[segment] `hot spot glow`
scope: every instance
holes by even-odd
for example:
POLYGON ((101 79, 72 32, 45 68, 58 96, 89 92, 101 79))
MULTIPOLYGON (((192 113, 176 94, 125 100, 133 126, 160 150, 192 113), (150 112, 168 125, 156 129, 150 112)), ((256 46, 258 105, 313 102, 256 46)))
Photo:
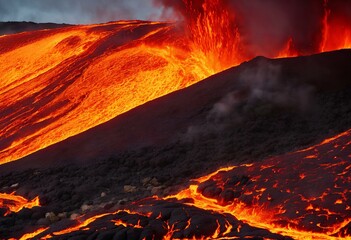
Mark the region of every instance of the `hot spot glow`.
MULTIPOLYGON (((165 201, 171 202, 178 201, 188 205, 227 217, 228 220, 222 221, 216 220, 217 226, 210 235, 196 236, 192 239, 236 239, 241 230, 241 224, 235 226, 229 222, 228 216, 230 215, 254 227, 265 229, 271 232, 297 239, 325 239, 329 240, 344 239, 351 239, 351 237, 344 228, 351 223, 351 218, 349 200, 351 193, 351 162, 350 158, 351 142, 351 129, 345 132, 309 148, 269 159, 256 163, 222 168, 212 173, 192 181, 194 184, 174 195, 163 198, 156 198, 150 205, 134 203, 138 211, 133 210, 119 210, 115 212, 99 214, 82 220, 78 219, 76 225, 51 233, 50 229, 40 232, 44 239, 55 237, 78 231, 85 231, 92 228, 92 224, 96 221, 104 219, 124 228, 143 228, 140 220, 134 223, 124 220, 127 214, 155 220, 163 218, 162 214, 157 212, 147 212, 154 206, 165 201), (206 188, 212 189, 215 194, 209 193, 206 188), (221 193, 237 193, 231 195, 221 193), (229 198, 224 196, 233 196, 229 198)), ((171 224, 167 221, 163 226, 163 240, 174 239, 173 235, 178 232, 177 223, 171 224)), ((192 224, 192 216, 190 215, 184 230, 188 229, 192 224)))
POLYGON ((313 147, 271 159, 252 165, 243 165, 235 167, 221 169, 209 175, 196 180, 198 183, 193 185, 175 195, 165 198, 170 199, 175 198, 179 200, 192 199, 188 204, 196 207, 225 214, 229 213, 252 226, 263 228, 275 233, 299 239, 350 239, 351 237, 343 234, 343 228, 351 222, 351 217, 349 210, 348 200, 351 193, 350 188, 350 171, 351 167, 349 151, 351 134, 350 130, 332 138, 328 139, 313 147), (229 201, 216 197, 206 197, 201 186, 208 181, 214 181, 213 187, 221 189, 220 191, 233 191, 241 194, 240 196, 229 201), (249 180, 245 183, 239 181, 233 185, 228 183, 239 176, 245 176, 249 180))
POLYGON ((338 49, 351 48, 351 23, 343 19, 338 16, 334 16, 333 13, 329 8, 328 3, 329 5, 329 0, 324 0, 324 17, 322 23, 322 39, 320 47, 320 52, 330 51, 338 49))
POLYGON ((14 192, 10 194, 2 193, 0 193, 0 208, 4 208, 8 211, 5 214, 5 216, 12 212, 18 212, 22 210, 23 208, 27 208, 30 209, 34 207, 40 206, 39 198, 38 196, 33 199, 34 200, 29 200, 21 196, 17 195, 14 192))
POLYGON ((5 50, 0 47, 0 62, 5 63, 0 66, 1 79, 0 88, 0 133, 1 137, 0 162, 4 163, 18 159, 38 150, 80 133, 144 103, 174 91, 188 86, 212 74, 213 70, 202 64, 202 58, 192 54, 189 50, 178 45, 179 41, 185 42, 175 29, 173 24, 161 23, 133 22, 113 23, 102 25, 81 26, 60 30, 52 30, 8 36, 0 39, 0 46, 6 46, 5 50))
MULTIPOLYGON (((234 12, 228 9, 226 1, 212 0, 195 1, 185 0, 185 23, 181 24, 182 28, 176 23, 162 22, 123 21, 98 25, 76 26, 59 29, 30 32, 0 37, 0 134, 0 164, 16 160, 101 124, 144 103, 193 84, 229 67, 237 65, 256 56, 247 46, 234 12)), ((334 15, 328 8, 328 2, 325 0, 325 16, 321 21, 321 30, 322 38, 321 43, 310 43, 314 45, 319 44, 321 52, 350 47, 350 24, 334 15)), ((288 57, 302 55, 294 43, 294 39, 290 38, 282 49, 277 49, 275 57, 288 57)))

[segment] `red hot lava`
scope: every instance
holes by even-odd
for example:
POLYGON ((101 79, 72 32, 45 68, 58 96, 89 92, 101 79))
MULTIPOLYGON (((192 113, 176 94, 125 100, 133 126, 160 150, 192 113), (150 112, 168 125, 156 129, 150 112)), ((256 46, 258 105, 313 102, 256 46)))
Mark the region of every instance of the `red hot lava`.
POLYGON ((6 210, 5 216, 12 212, 18 212, 25 208, 31 209, 31 208, 40 206, 39 200, 38 196, 33 199, 34 200, 29 200, 21 196, 17 195, 14 192, 10 194, 2 193, 0 193, 0 208, 5 208, 6 210))
MULTIPOLYGON (((317 4, 320 8, 321 15, 312 15, 314 20, 318 19, 317 37, 300 40, 294 31, 287 31, 286 36, 280 36, 282 44, 272 44, 273 51, 266 51, 269 44, 262 46, 253 44, 252 30, 244 21, 245 4, 237 6, 230 1, 208 0, 184 1, 161 1, 168 6, 173 7, 178 15, 182 16, 185 21, 181 23, 173 23, 128 21, 86 26, 76 26, 59 29, 31 32, 0 37, 0 127, 0 163, 17 160, 39 150, 94 127, 146 102, 196 83, 211 75, 263 53, 270 57, 284 57, 295 56, 350 47, 351 19, 331 2, 326 1, 317 4), (178 26, 185 23, 184 31, 178 26), (311 46, 307 51, 302 45, 311 46)), ((258 25, 266 19, 269 11, 264 14, 263 21, 255 21, 258 25)), ((282 4, 273 1, 278 7, 282 4)), ((258 13, 251 18, 260 17, 258 13)), ((274 22, 282 20, 273 18, 274 22)), ((267 30, 263 35, 271 33, 267 30)), ((350 7, 345 3, 345 8, 350 7)), ((257 39, 261 39, 261 33, 257 39)))
POLYGON ((101 226, 108 224, 113 224, 122 228, 141 229, 154 228, 161 225, 161 231, 149 236, 159 239, 175 239, 179 238, 198 239, 234 239, 256 230, 252 229, 247 233, 248 226, 267 230, 262 236, 271 237, 272 233, 297 239, 328 239, 351 238, 351 205, 349 200, 351 196, 351 129, 341 134, 312 147, 299 151, 268 159, 258 163, 223 168, 213 173, 195 180, 193 185, 175 195, 156 200, 149 200, 130 206, 132 210, 121 210, 114 212, 101 214, 87 218, 72 226, 58 230, 47 229, 36 233, 43 239, 64 237, 73 232, 90 230, 97 231, 102 231, 101 226), (205 210, 211 217, 212 221, 207 222, 208 226, 202 228, 194 223, 198 214, 197 209, 205 210), (187 213, 180 220, 174 221, 169 213, 169 208, 175 209, 180 208, 187 213))
POLYGON ((175 196, 178 200, 188 198, 195 199, 191 205, 222 213, 229 213, 253 226, 261 227, 280 234, 298 239, 332 239, 350 237, 350 233, 345 227, 351 224, 351 205, 349 200, 351 196, 351 176, 350 172, 351 166, 351 129, 333 138, 325 140, 320 144, 310 148, 281 156, 268 159, 258 164, 249 164, 221 169, 214 173, 197 180, 198 184, 192 185, 187 189, 182 191, 175 196), (212 194, 219 191, 220 195, 212 194))
MULTIPOLYGON (((243 22, 244 9, 236 9, 232 2, 216 0, 179 1, 161 1, 174 9, 185 19, 186 32, 180 31, 176 23, 128 21, 86 26, 77 26, 60 29, 40 31, 0 37, 0 108, 1 144, 0 155, 1 163, 13 161, 100 124, 146 102, 195 83, 217 72, 238 64, 264 52, 269 57, 287 57, 351 47, 350 29, 351 25, 350 16, 333 1, 315 1, 320 9, 313 20, 318 20, 317 36, 312 36, 313 41, 303 42, 294 31, 287 30, 280 45, 274 45, 272 52, 261 48, 249 37, 255 36, 243 22)), ((263 228, 275 233, 301 239, 309 238, 330 239, 351 236, 347 227, 351 220, 349 199, 350 195, 350 131, 309 149, 267 160, 261 163, 226 168, 197 180, 198 183, 163 201, 173 198, 184 201, 189 205, 218 214, 225 219, 214 223, 210 233, 202 238, 235 238, 241 230, 240 224, 235 226, 227 219, 229 215, 253 226, 263 228), (208 189, 215 189, 214 193, 208 189)), ((97 220, 121 214, 116 212, 103 214, 82 220, 76 225, 59 230, 41 229, 22 238, 35 237, 52 238, 73 232, 98 229, 94 224, 97 220)), ((171 238, 181 229, 163 218, 161 226, 164 238, 171 238)), ((112 218, 108 223, 124 227, 144 227, 142 222, 131 223, 119 218, 112 218)), ((182 231, 189 229, 193 222, 190 217, 183 225, 182 231)), ((135 214, 146 218, 150 215, 139 213, 135 214)))

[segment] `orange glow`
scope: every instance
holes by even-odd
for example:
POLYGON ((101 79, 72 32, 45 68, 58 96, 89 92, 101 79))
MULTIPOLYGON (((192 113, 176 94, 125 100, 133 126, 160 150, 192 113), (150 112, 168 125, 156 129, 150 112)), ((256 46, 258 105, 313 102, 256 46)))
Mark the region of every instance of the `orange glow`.
POLYGON ((189 31, 190 45, 192 52, 201 59, 203 63, 213 71, 212 74, 216 73, 233 66, 238 65, 247 59, 242 51, 242 46, 240 34, 237 26, 232 24, 235 20, 235 16, 233 12, 229 13, 229 11, 221 0, 204 0, 201 7, 201 10, 197 9, 200 6, 193 6, 199 4, 191 0, 185 0, 184 2, 187 8, 187 12, 191 17, 187 21, 187 26, 189 31))
POLYGON ((346 195, 351 193, 349 185, 351 164, 349 156, 340 156, 341 149, 350 148, 351 129, 335 137, 328 139, 317 145, 306 150, 288 154, 252 165, 243 165, 230 168, 225 168, 196 180, 199 184, 195 184, 173 196, 169 196, 165 199, 175 198, 179 200, 192 199, 193 201, 189 205, 208 210, 232 215, 252 226, 263 228, 275 233, 300 239, 351 239, 351 236, 339 236, 341 229, 351 222, 351 216, 348 212, 347 199, 346 195), (244 186, 225 186, 234 191, 242 191, 243 198, 237 198, 232 202, 224 203, 214 198, 205 197, 198 189, 201 184, 209 180, 216 181, 216 186, 223 189, 230 176, 238 176, 246 173, 255 184, 251 184, 244 186), (317 152, 321 149, 326 149, 330 149, 325 155, 314 158, 305 158, 312 152, 317 152), (326 181, 324 187, 316 183, 333 177, 334 181, 326 181), (309 223, 305 223, 306 215, 311 219, 309 223), (271 183, 276 183, 275 188, 264 188, 275 184, 271 183), (333 158, 333 154, 338 154, 339 158, 333 158), (335 198, 334 202, 329 202, 331 198, 335 198), (334 206, 340 204, 340 209, 334 206), (295 176, 295 172, 302 174, 295 176), (274 174, 279 170, 279 175, 274 174), (333 184, 338 181, 338 186, 333 184), (336 143, 338 148, 334 149, 336 143), (293 187, 293 191, 288 189, 293 187), (313 195, 310 191, 314 191, 313 195))
MULTIPOLYGON (((250 59, 253 55, 246 49, 234 15, 227 10, 220 0, 204 0, 199 13, 190 0, 184 0, 188 14, 195 17, 186 22, 187 31, 181 33, 176 23, 158 22, 124 21, 88 26, 76 26, 60 29, 38 31, 0 37, 0 146, 0 164, 16 160, 96 126, 147 102, 177 90, 185 88, 214 74, 250 59)), ((222 168, 215 172, 197 179, 195 184, 173 196, 164 199, 193 200, 189 205, 223 214, 230 214, 252 226, 297 239, 338 239, 342 229, 351 222, 350 208, 348 198, 351 194, 350 155, 340 156, 343 150, 351 146, 349 130, 312 147, 258 163, 222 168), (210 179, 221 191, 229 187, 242 195, 230 202, 204 196, 199 190, 200 185, 210 179), (251 184, 228 186, 231 174, 235 176, 248 175, 251 184), (319 151, 321 147, 328 148, 329 152, 319 151), (313 219, 306 223, 306 218, 313 219)), ((333 14, 328 7, 328 1, 324 0, 324 16, 321 23, 321 38, 318 51, 322 52, 351 47, 351 25, 333 14)), ((90 230, 89 225, 97 220, 123 211, 150 217, 151 213, 146 214, 124 210, 111 213, 105 213, 76 221, 74 226, 49 233, 42 239, 48 239, 78 231, 90 230)), ((22 209, 40 206, 38 196, 30 201, 20 196, 0 193, 0 207, 7 209, 6 215, 12 212, 18 212, 22 209)), ((217 220, 217 227, 211 236, 204 236, 200 239, 235 239, 227 236, 233 231, 241 232, 241 225, 233 227, 228 221, 221 224, 217 220)), ((301 56, 293 38, 289 38, 281 50, 277 49, 276 58, 301 56)), ((118 226, 141 228, 140 222, 133 224, 118 219, 111 221, 118 226)), ((32 233, 25 234, 20 239, 25 240, 35 237, 51 229, 41 228, 32 233)), ((167 224, 164 240, 171 239, 176 230, 174 225, 167 224)), ((191 225, 191 217, 186 225, 186 229, 191 225)), ((351 236, 340 236, 350 240, 351 236)))
MULTIPOLYGON (((351 239, 349 235, 343 232, 343 228, 351 223, 351 217, 348 197, 351 193, 351 159, 348 153, 351 146, 351 129, 307 149, 264 160, 256 163, 221 168, 214 172, 194 180, 194 184, 174 195, 163 198, 154 198, 160 200, 171 201, 176 199, 188 205, 220 214, 224 216, 229 214, 251 226, 269 230, 270 232, 298 239, 326 239, 330 240, 343 239, 351 239), (241 194, 239 196, 227 202, 216 197, 205 197, 199 187, 203 184, 211 187, 210 183, 223 191, 227 189, 241 194), (311 154, 315 154, 313 158, 308 158, 311 154)), ((83 220, 79 220, 77 225, 48 234, 43 239, 49 239, 55 236, 60 236, 77 231, 90 230, 90 224, 99 219, 112 215, 114 225, 135 228, 143 228, 138 221, 135 225, 121 219, 115 214, 124 213, 133 214, 150 218, 153 213, 124 210, 119 210, 114 212, 97 215, 83 220)), ((217 226, 211 236, 194 237, 190 239, 237 239, 229 235, 234 232, 241 233, 242 225, 233 226, 226 220, 221 222, 217 220, 217 226)), ((163 238, 164 240, 173 239, 173 234, 178 230, 167 221, 163 228, 168 231, 163 238)), ((191 214, 184 229, 190 228, 192 223, 191 214)), ((160 212, 155 219, 162 219, 160 212)), ((139 205, 137 209, 142 209, 144 205, 139 205)))
MULTIPOLYGON (((183 25, 169 22, 122 21, 103 24, 83 26, 73 26, 65 28, 30 32, 0 37, 0 124, 0 164, 16 160, 94 127, 147 102, 191 85, 219 72, 248 60, 256 56, 246 46, 235 13, 229 10, 224 2, 219 0, 205 0, 197 2, 184 0, 188 17, 183 25)), ((325 0, 325 15, 322 21, 320 52, 351 47, 351 24, 335 16, 328 8, 328 2, 325 0)), ((294 40, 290 38, 274 57, 289 57, 301 55, 294 44, 294 40)))
POLYGON ((164 237, 163 240, 171 240, 174 233, 175 232, 174 225, 170 226, 167 224, 167 233, 164 237))
POLYGON ((351 48, 351 23, 342 19, 339 19, 338 16, 333 16, 333 12, 328 8, 328 0, 324 0, 324 17, 322 23, 323 28, 322 29, 322 39, 320 47, 320 51, 323 52, 341 49, 351 48))
POLYGON ((72 136, 76 135, 86 130, 111 119, 146 102, 195 83, 213 74, 214 70, 204 64, 202 56, 198 56, 187 48, 181 47, 178 41, 187 41, 177 33, 174 24, 162 23, 138 22, 133 21, 85 26, 78 26, 60 30, 51 30, 7 36, 0 39, 0 46, 8 46, 8 50, 0 50, 0 62, 5 63, 0 66, 0 109, 3 114, 0 119, 2 141, 4 146, 0 151, 1 164, 15 160, 72 136), (124 35, 130 35, 124 42, 124 35), (15 44, 20 47, 10 48, 15 44))
POLYGON ((9 194, 4 193, 0 193, 0 208, 4 208, 8 210, 5 214, 5 216, 12 212, 18 212, 22 210, 24 208, 30 209, 37 206, 40 206, 39 200, 38 196, 33 199, 34 200, 29 200, 21 196, 17 195, 16 196, 14 191, 13 193, 9 194))
POLYGON ((294 46, 293 39, 291 38, 289 38, 288 42, 286 44, 285 48, 279 52, 278 56, 276 57, 279 58, 294 57, 299 56, 299 54, 297 50, 296 50, 294 46))
MULTIPOLYGON (((91 217, 81 222, 77 225, 73 227, 69 228, 59 231, 53 233, 53 235, 59 236, 57 235, 62 235, 73 232, 80 230, 86 227, 90 224, 98 219, 99 219, 106 216, 110 215, 110 213, 104 213, 106 214, 102 214, 91 217)), ((89 228, 86 228, 86 230, 89 230, 89 228)))
POLYGON ((350 28, 346 28, 343 24, 344 23, 336 23, 338 22, 334 23, 329 28, 334 30, 329 30, 325 44, 321 50, 321 52, 330 51, 332 51, 336 49, 350 49, 351 47, 351 32, 350 28))
POLYGON ((116 226, 122 225, 122 226, 126 227, 129 225, 121 220, 114 220, 111 222, 114 222, 116 226))
MULTIPOLYGON (((78 224, 74 226, 58 231, 56 231, 51 234, 49 234, 44 237, 45 239, 49 239, 53 236, 59 236, 78 231, 86 231, 90 229, 88 226, 92 223, 99 219, 104 218, 104 217, 114 215, 123 212, 125 212, 129 214, 136 214, 150 217, 151 213, 139 213, 131 211, 127 209, 123 209, 125 210, 119 210, 115 212, 105 213, 93 216, 83 220, 78 219, 78 224)), ((134 225, 128 224, 124 222, 121 220, 114 220, 112 221, 116 224, 114 225, 122 225, 126 227, 128 226, 132 226, 136 228, 141 228, 140 224, 134 225)))
POLYGON ((129 227, 128 226, 135 228, 144 228, 140 225, 140 221, 135 225, 125 222, 120 219, 116 220, 112 220, 112 222, 114 222, 116 226, 120 226, 121 225, 125 227, 129 227))
POLYGON ((24 240, 33 239, 35 237, 48 229, 50 228, 41 228, 37 230, 32 233, 28 233, 22 236, 19 240, 24 240))

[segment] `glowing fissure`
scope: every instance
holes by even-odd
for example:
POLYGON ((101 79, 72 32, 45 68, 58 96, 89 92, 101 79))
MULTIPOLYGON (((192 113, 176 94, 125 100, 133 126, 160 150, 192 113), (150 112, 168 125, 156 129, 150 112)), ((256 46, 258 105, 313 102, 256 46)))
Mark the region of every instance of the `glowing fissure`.
POLYGON ((6 211, 5 216, 11 213, 12 212, 18 212, 22 210, 24 208, 31 209, 31 208, 40 206, 39 198, 38 196, 33 199, 34 200, 29 200, 21 196, 17 195, 16 196, 15 192, 8 194, 4 193, 0 193, 0 208, 2 208, 6 209, 6 211))
MULTIPOLYGON (((78 224, 75 226, 70 227, 59 231, 53 232, 52 234, 48 234, 44 237, 41 239, 49 239, 53 237, 54 236, 59 236, 74 232, 81 230, 87 230, 89 229, 88 225, 92 223, 99 219, 103 218, 107 216, 116 215, 120 213, 136 214, 138 215, 149 216, 152 214, 150 213, 140 213, 131 211, 127 209, 122 209, 124 210, 119 210, 115 212, 101 214, 84 219, 79 219, 77 220, 78 224)), ((131 224, 126 223, 119 219, 117 220, 112 220, 116 225, 131 226, 131 224)), ((138 224, 133 227, 139 228, 141 226, 138 224)), ((38 235, 43 232, 39 232, 36 236, 38 235)))
MULTIPOLYGON (((40 234, 45 231, 49 229, 50 228, 40 228, 35 231, 31 233, 24 234, 21 238, 18 239, 20 240, 25 240, 32 239, 40 234)), ((12 239, 8 239, 11 240, 17 240, 14 238, 10 238, 12 239)))
POLYGON ((265 160, 261 163, 221 169, 214 173, 196 180, 198 184, 193 185, 175 195, 167 198, 186 199, 194 199, 193 203, 188 204, 199 208, 210 210, 225 214, 229 213, 252 226, 263 228, 275 233, 299 239, 351 239, 351 236, 343 234, 342 229, 351 222, 351 214, 348 200, 351 194, 350 187, 350 174, 351 164, 350 160, 351 142, 351 131, 349 130, 333 138, 328 139, 317 145, 308 149, 265 160), (199 186, 209 180, 214 180, 217 187, 243 193, 240 197, 231 202, 224 202, 219 199, 206 197, 199 190, 199 186), (248 176, 251 181, 243 186, 230 186, 226 184, 233 176, 248 176))
MULTIPOLYGON (((174 195, 163 198, 155 198, 164 201, 180 201, 188 205, 212 212, 216 212, 224 216, 229 214, 251 226, 269 230, 270 232, 298 239, 351 239, 350 234, 343 230, 351 221, 351 207, 348 200, 351 195, 351 129, 334 137, 325 140, 319 144, 309 148, 269 159, 256 163, 222 168, 212 173, 192 181, 197 184, 194 184, 174 195), (218 192, 231 191, 241 194, 231 200, 223 198, 219 195, 207 196, 204 186, 222 189, 218 192)), ((122 213, 135 214, 151 218, 152 212, 143 213, 144 204, 137 207, 142 211, 120 210, 116 212, 97 215, 81 221, 75 226, 46 235, 45 239, 85 229, 89 229, 89 225, 98 219, 122 213)), ((211 236, 196 237, 192 239, 237 239, 229 234, 235 232, 240 233, 240 225, 235 227, 227 221, 221 224, 217 221, 217 227, 211 236)), ((135 225, 114 216, 111 221, 118 226, 137 228, 142 228, 139 220, 135 225)), ((177 230, 174 225, 168 225, 163 227, 167 233, 163 239, 173 239, 173 235, 177 230)), ((191 215, 186 228, 191 225, 191 215)))
MULTIPOLYGON (((184 0, 188 15, 194 17, 186 19, 187 31, 183 32, 178 29, 176 23, 128 21, 41 31, 0 37, 0 147, 0 164, 16 160, 96 126, 146 102, 191 85, 213 74, 250 59, 255 56, 246 46, 239 28, 235 23, 236 16, 219 0, 203 0, 199 9, 193 6, 192 1, 184 0)), ((351 198, 350 157, 349 131, 316 146, 259 163, 226 168, 199 179, 197 184, 165 199, 175 198, 179 200, 193 199, 189 205, 223 214, 230 214, 251 225, 284 235, 300 239, 316 238, 320 239, 351 238, 341 230, 351 221, 350 207, 346 201, 351 198), (222 191, 228 188, 241 195, 230 202, 206 196, 199 189, 207 181, 211 181, 222 191), (232 186, 228 184, 233 177, 245 175, 247 182, 238 182, 232 186), (308 185, 320 186, 314 193, 309 193, 308 185), (318 152, 325 147, 331 150, 318 152), (291 172, 299 173, 292 176, 291 172)), ((320 46, 318 51, 322 52, 351 47, 351 25, 328 10, 328 1, 325 0, 320 42, 310 44, 320 46)), ((79 220, 76 226, 51 233, 49 228, 41 228, 20 238, 27 239, 46 234, 44 239, 86 229, 97 220, 117 213, 106 213, 83 220, 79 220)), ((11 212, 17 212, 24 208, 39 206, 39 197, 30 201, 14 194, 0 194, 0 206, 11 212)), ((290 38, 282 49, 277 49, 277 55, 267 57, 288 57, 301 55, 294 43, 294 39, 290 38)), ((204 236, 203 239, 229 239, 228 234, 235 229, 228 223, 218 227, 212 236, 204 236)), ((166 239, 171 239, 175 228, 168 225, 166 239)), ((114 223, 128 227, 133 226, 117 218, 114 223)))
POLYGON ((212 69, 214 74, 232 66, 238 65, 248 58, 243 56, 241 39, 238 27, 231 23, 235 22, 235 18, 234 14, 229 12, 225 5, 219 0, 205 0, 200 8, 191 0, 185 0, 186 9, 188 18, 186 20, 189 32, 190 43, 193 53, 199 56, 203 56, 205 65, 212 69))

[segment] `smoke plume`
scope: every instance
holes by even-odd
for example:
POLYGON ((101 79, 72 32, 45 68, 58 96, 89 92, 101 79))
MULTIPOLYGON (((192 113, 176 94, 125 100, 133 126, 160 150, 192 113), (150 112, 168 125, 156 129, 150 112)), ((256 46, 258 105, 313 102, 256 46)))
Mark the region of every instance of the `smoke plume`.
POLYGON ((113 21, 123 19, 160 19, 160 9, 155 8, 151 1, 123 0, 58 0, 60 1, 54 0, 0 0, 0 21, 23 21, 44 22, 67 23, 95 23, 113 21))
POLYGON ((262 106, 273 108, 291 109, 297 112, 310 112, 313 101, 314 89, 312 86, 305 84, 296 84, 295 79, 290 79, 283 74, 279 65, 275 65, 267 62, 263 59, 262 61, 259 61, 257 66, 246 70, 242 72, 238 80, 238 84, 242 88, 229 93, 216 103, 214 105, 208 116, 208 121, 220 122, 225 118, 234 117, 236 121, 240 121, 248 115, 255 111, 259 110, 262 111, 262 106))
MULTIPOLYGON (((242 47, 246 49, 248 57, 258 56, 256 55, 273 56, 277 55, 277 50, 282 49, 289 39, 293 40, 293 47, 298 53, 303 55, 314 53, 320 51, 326 29, 323 25, 323 21, 327 16, 330 23, 337 21, 337 25, 341 28, 351 28, 351 1, 335 0, 288 0, 284 1, 278 0, 268 0, 264 1, 258 0, 226 0, 222 1, 198 0, 154 0, 156 5, 164 7, 163 18, 181 19, 189 26, 195 21, 202 18, 205 6, 214 2, 218 3, 219 12, 224 12, 220 9, 225 9, 229 12, 230 26, 233 32, 238 29, 240 34, 242 47)), ((219 28, 214 23, 212 28, 219 28)))

